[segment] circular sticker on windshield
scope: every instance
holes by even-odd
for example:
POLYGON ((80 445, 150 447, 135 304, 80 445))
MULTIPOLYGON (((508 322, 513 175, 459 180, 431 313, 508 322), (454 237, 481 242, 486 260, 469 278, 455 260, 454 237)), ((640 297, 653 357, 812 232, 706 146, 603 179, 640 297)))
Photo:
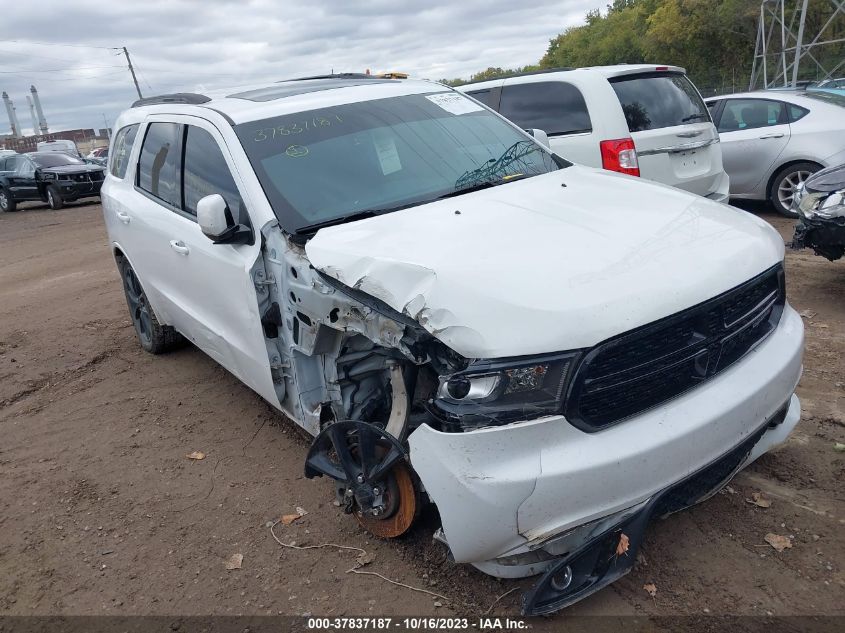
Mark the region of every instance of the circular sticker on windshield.
POLYGON ((307 147, 299 145, 290 145, 286 150, 286 154, 291 157, 299 157, 307 155, 309 151, 307 147))

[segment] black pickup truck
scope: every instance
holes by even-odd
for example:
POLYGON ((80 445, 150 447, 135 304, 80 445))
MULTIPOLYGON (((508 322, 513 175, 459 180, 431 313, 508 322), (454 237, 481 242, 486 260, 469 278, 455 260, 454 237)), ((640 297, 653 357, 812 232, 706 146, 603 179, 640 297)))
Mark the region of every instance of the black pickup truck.
POLYGON ((6 212, 15 211, 18 202, 31 201, 46 201, 52 209, 60 209, 64 203, 82 198, 98 196, 105 176, 105 169, 98 165, 89 164, 78 158, 59 152, 34 152, 0 157, 0 210, 6 212))

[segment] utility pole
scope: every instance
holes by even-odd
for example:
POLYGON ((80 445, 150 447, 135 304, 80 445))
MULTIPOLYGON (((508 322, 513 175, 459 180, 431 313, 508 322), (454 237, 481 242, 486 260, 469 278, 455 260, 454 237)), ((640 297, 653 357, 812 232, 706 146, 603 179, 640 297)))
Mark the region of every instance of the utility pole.
POLYGON ((110 126, 108 120, 106 117, 105 113, 101 113, 106 127, 107 138, 111 139, 111 135, 110 126))
POLYGON ((133 79, 139 99, 143 98, 139 85, 127 48, 124 46, 122 49, 128 64, 129 69, 133 79))

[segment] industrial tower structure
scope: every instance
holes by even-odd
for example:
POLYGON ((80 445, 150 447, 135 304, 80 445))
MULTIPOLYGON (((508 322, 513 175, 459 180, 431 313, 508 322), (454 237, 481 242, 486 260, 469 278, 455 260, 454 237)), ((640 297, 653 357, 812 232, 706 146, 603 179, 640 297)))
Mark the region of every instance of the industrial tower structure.
POLYGON ((749 89, 796 86, 799 80, 811 79, 819 81, 845 74, 845 0, 762 0, 752 71, 749 89), (811 29, 807 19, 811 14, 814 19, 811 29))

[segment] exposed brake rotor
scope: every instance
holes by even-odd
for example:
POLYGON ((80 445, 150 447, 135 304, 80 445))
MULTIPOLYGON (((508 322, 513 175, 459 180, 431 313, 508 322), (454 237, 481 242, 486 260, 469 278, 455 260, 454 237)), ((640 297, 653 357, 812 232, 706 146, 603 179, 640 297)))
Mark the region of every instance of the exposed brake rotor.
POLYGON ((410 528, 421 506, 404 448, 397 440, 379 427, 359 421, 344 421, 330 424, 314 440, 307 455, 304 474, 308 478, 325 475, 335 480, 338 500, 345 511, 353 514, 360 525, 376 536, 387 538, 398 537, 410 528))

